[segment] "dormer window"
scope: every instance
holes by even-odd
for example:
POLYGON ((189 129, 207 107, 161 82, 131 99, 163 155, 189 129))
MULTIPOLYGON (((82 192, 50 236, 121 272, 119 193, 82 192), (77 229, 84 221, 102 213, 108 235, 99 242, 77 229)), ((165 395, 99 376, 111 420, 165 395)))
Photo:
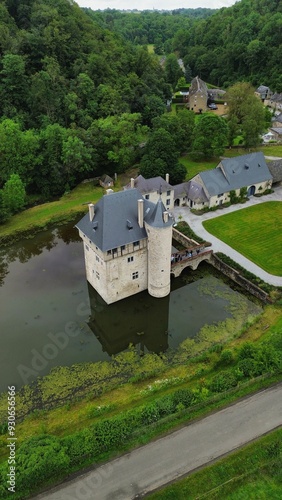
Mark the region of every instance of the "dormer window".
POLYGON ((130 231, 133 227, 133 226, 131 222, 132 221, 127 220, 127 227, 130 231))

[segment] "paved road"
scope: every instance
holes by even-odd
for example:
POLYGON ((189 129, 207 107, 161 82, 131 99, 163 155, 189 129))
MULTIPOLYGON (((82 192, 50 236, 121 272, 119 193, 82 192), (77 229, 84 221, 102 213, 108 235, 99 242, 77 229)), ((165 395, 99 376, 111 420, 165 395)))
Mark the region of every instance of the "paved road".
POLYGON ((282 425, 282 383, 272 388, 260 392, 209 416, 185 427, 165 437, 150 443, 54 489, 36 497, 36 500, 42 499, 53 500, 131 500, 135 498, 139 498, 147 492, 151 491, 241 446, 271 430, 282 425))
MULTIPOLYGON (((250 197, 248 201, 244 204, 232 205, 229 207, 213 212, 208 212, 200 216, 191 213, 190 209, 187 207, 176 207, 173 211, 176 221, 178 220, 178 216, 181 215, 183 220, 187 222, 196 234, 205 240, 212 243, 212 248, 214 252, 221 252, 229 256, 236 262, 249 271, 258 276, 267 283, 277 286, 282 286, 282 277, 272 275, 266 272, 241 254, 205 230, 202 223, 206 220, 249 207, 253 205, 257 205, 269 201, 282 201, 282 187, 275 188, 273 193, 259 198, 255 197, 250 197)), ((278 249, 277 259, 282 257, 279 253, 280 249, 278 249)))

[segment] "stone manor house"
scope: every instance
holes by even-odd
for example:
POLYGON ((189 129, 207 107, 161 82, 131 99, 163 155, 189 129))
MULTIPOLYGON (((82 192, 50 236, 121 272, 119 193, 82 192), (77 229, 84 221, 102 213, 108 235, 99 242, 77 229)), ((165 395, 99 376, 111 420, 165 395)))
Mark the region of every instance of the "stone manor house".
POLYGON ((89 211, 76 226, 83 241, 87 280, 104 300, 108 304, 112 303, 145 290, 154 297, 162 298, 170 293, 171 250, 172 240, 172 226, 174 221, 165 207, 160 197, 156 203, 148 200, 134 187, 120 192, 105 194, 95 205, 89 204, 89 211))
POLYGON ((223 159, 215 169, 201 172, 189 181, 175 186, 170 185, 168 174, 165 180, 160 177, 145 180, 141 175, 134 179, 120 192, 109 191, 94 205, 89 203, 89 212, 77 224, 80 236, 83 240, 87 280, 105 301, 110 304, 145 290, 152 296, 159 298, 167 296, 170 292, 171 261, 172 255, 172 236, 174 219, 171 211, 174 206, 185 205, 193 209, 211 208, 230 201, 231 190, 238 196, 242 187, 247 188, 247 195, 261 194, 271 187, 273 178, 269 170, 262 153, 253 153, 230 159, 223 159))

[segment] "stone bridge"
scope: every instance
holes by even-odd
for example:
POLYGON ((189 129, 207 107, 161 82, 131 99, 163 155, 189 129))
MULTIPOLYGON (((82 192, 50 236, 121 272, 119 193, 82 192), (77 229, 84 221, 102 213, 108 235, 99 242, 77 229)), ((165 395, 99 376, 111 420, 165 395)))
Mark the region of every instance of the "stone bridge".
POLYGON ((178 277, 182 272, 185 268, 190 267, 194 270, 196 270, 198 266, 203 260, 210 261, 212 256, 213 252, 212 250, 207 250, 199 247, 196 251, 194 248, 191 256, 191 251, 182 251, 172 255, 171 269, 171 273, 174 277, 178 277))
POLYGON ((211 246, 210 243, 202 242, 204 243, 198 243, 194 240, 184 235, 174 228, 173 229, 173 238, 181 244, 186 249, 173 253, 171 256, 171 273, 174 277, 178 277, 181 273, 186 267, 190 267, 195 271, 202 260, 210 261, 213 253, 211 249, 207 250, 207 245, 211 246))

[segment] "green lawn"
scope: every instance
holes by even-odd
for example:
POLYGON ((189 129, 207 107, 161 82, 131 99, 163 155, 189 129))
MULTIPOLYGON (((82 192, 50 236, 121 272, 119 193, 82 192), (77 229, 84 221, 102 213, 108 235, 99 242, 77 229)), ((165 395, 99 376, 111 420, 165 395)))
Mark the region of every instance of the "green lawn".
POLYGON ((80 212, 87 211, 87 206, 83 204, 86 204, 90 202, 95 202, 103 195, 104 191, 101 187, 95 187, 91 181, 90 183, 80 184, 71 192, 61 197, 59 200, 39 205, 23 211, 13 216, 4 224, 0 226, 0 239, 19 232, 41 228, 50 223, 59 221, 67 217, 74 216, 80 212))
POLYGON ((256 148, 247 149, 241 148, 233 148, 231 149, 227 148, 224 153, 225 158, 226 157, 233 157, 241 155, 245 155, 250 153, 253 152, 257 152, 261 151, 265 156, 271 156, 282 157, 282 145, 275 145, 269 146, 271 145, 263 146, 262 145, 256 148))
POLYGON ((282 276, 282 261, 281 257, 282 239, 282 203, 278 202, 265 202, 264 204, 253 206, 203 222, 205 229, 239 252, 266 271, 274 275, 282 276))
POLYGON ((186 180, 189 180, 202 171, 215 168, 219 163, 220 161, 219 159, 215 159, 208 161, 201 161, 199 162, 189 159, 189 156, 184 156, 179 159, 179 162, 185 166, 187 171, 186 180))

